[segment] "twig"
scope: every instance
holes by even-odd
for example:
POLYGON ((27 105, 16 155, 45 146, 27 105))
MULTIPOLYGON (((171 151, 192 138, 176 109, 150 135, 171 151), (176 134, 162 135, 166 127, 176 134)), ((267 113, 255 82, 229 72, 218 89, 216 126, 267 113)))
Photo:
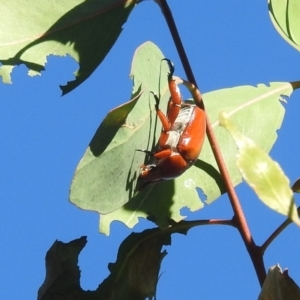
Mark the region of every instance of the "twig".
POLYGON ((166 231, 171 231, 181 229, 189 229, 196 226, 211 225, 226 225, 230 226, 235 227, 235 223, 231 220, 217 219, 211 219, 209 220, 202 220, 186 221, 184 220, 178 223, 176 223, 170 227, 166 229, 163 230, 166 231))
MULTIPOLYGON (((235 191, 219 147, 209 119, 206 113, 206 120, 207 128, 206 130, 208 139, 224 182, 234 213, 233 221, 235 222, 238 229, 244 242, 253 264, 261 287, 265 279, 266 275, 262 254, 261 256, 260 248, 255 244, 248 226, 246 219, 235 191)), ((165 18, 172 36, 183 66, 187 76, 188 80, 196 86, 197 84, 194 76, 184 48, 171 12, 166 0, 154 0, 160 7, 165 18)), ((202 100, 202 109, 204 109, 204 105, 202 100)))
POLYGON ((278 235, 292 222, 290 219, 287 219, 275 230, 263 244, 261 247, 261 251, 263 255, 269 245, 273 242, 278 235))
MULTIPOLYGON (((292 221, 288 218, 272 233, 262 245, 260 248, 261 250, 262 255, 263 255, 267 248, 275 239, 286 227, 292 223, 292 221)), ((300 205, 297 209, 298 214, 300 217, 300 205)))

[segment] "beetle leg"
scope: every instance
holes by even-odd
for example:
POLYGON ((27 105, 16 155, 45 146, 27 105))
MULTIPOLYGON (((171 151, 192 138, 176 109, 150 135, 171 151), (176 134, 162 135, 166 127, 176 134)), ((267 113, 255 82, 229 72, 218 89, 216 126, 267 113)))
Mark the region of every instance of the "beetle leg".
POLYGON ((140 166, 142 168, 142 172, 151 170, 153 168, 157 166, 155 164, 145 165, 144 164, 140 166))
POLYGON ((155 155, 154 154, 154 152, 148 150, 142 149, 136 149, 135 151, 143 152, 151 156, 155 155))
POLYGON ((171 126, 172 126, 176 119, 178 115, 181 108, 182 99, 179 88, 177 84, 178 83, 176 78, 173 78, 174 70, 174 65, 171 60, 164 58, 166 59, 162 59, 168 62, 169 70, 168 79, 169 89, 171 96, 168 105, 167 113, 167 117, 171 126))
POLYGON ((143 152, 150 156, 152 156, 156 158, 157 159, 161 159, 166 157, 171 156, 172 152, 172 150, 170 149, 165 149, 161 151, 157 152, 153 152, 148 150, 140 149, 136 149, 135 151, 143 152))
POLYGON ((173 75, 174 73, 174 69, 175 71, 174 65, 172 61, 166 58, 165 58, 161 60, 165 60, 168 64, 169 70, 168 79, 169 81, 172 80, 173 75))
POLYGON ((183 84, 190 92, 193 98, 195 103, 200 109, 204 110, 204 105, 202 100, 202 96, 198 88, 193 84, 179 77, 175 76, 173 78, 177 83, 178 84, 183 84))
POLYGON ((170 149, 164 149, 164 150, 154 153, 153 157, 154 156, 157 159, 161 159, 171 156, 172 152, 172 150, 170 149))
POLYGON ((159 106, 160 99, 159 98, 154 92, 151 92, 153 95, 155 99, 156 105, 155 103, 155 108, 157 115, 159 118, 162 124, 163 130, 164 131, 166 132, 170 130, 172 125, 168 119, 160 109, 159 106))
POLYGON ((180 92, 180 91, 176 82, 173 78, 170 82, 169 80, 169 88, 171 96, 168 104, 167 115, 167 117, 171 125, 172 126, 176 119, 178 115, 181 108, 182 98, 180 92))

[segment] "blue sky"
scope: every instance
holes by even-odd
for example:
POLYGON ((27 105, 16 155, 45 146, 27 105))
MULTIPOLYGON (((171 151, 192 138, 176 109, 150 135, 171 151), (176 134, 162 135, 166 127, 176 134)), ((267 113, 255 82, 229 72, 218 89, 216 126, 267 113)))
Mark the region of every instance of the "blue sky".
MULTIPOLYGON (((157 6, 151 1, 145 1, 136 7, 125 26, 119 39, 100 67, 76 90, 61 98, 58 86, 72 79, 72 74, 78 66, 70 57, 64 58, 50 57, 41 77, 29 78, 25 66, 15 68, 13 74, 13 85, 0 85, 0 182, 1 216, 0 220, 1 236, 0 261, 0 299, 34 299, 45 275, 44 258, 47 251, 56 239, 66 242, 84 235, 88 236, 88 242, 80 256, 79 262, 82 272, 81 284, 84 289, 95 289, 109 274, 107 263, 115 262, 119 244, 133 231, 118 223, 113 223, 110 238, 98 233, 98 214, 78 209, 68 201, 69 186, 76 166, 99 125, 109 110, 129 100, 132 86, 129 76, 131 62, 134 51, 141 44, 149 40, 158 45, 166 56, 176 64, 176 74, 185 77, 165 22, 157 6)), ((280 37, 273 27, 269 18, 266 1, 253 0, 246 3, 237 1, 193 1, 184 1, 169 1, 184 45, 200 89, 205 93, 217 89, 242 85, 253 85, 275 81, 299 81, 300 54, 280 37)), ((187 236, 172 235, 172 246, 166 247, 168 254, 163 260, 156 299, 256 299, 260 289, 252 264, 239 234, 235 229, 223 226, 212 226, 192 229, 187 236)), ((296 91, 285 106, 286 116, 277 141, 270 155, 278 161, 293 183, 299 176, 298 141, 299 127, 300 92, 296 91)), ((261 244, 285 218, 271 211, 258 201, 255 194, 243 183, 237 189, 252 233, 257 244, 261 244)), ((275 241, 266 252, 265 263, 267 268, 277 263, 283 268, 288 268, 291 277, 300 285, 300 273, 298 264, 299 242, 299 228, 291 224, 275 241)), ((194 214, 184 211, 191 219, 232 218, 232 211, 226 195, 194 214)), ((154 226, 151 222, 143 220, 133 230, 137 232, 154 226)))

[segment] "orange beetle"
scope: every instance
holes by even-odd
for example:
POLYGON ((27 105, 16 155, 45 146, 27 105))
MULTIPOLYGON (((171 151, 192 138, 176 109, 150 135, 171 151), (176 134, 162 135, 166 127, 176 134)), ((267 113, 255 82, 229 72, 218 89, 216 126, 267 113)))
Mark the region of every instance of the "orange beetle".
POLYGON ((144 150, 138 150, 146 153, 152 156, 157 160, 157 164, 143 165, 139 178, 139 191, 149 185, 161 181, 173 179, 179 176, 194 164, 200 154, 204 141, 206 128, 205 117, 205 112, 197 106, 182 102, 182 99, 178 85, 179 83, 183 83, 190 91, 196 103, 199 102, 199 98, 200 92, 194 85, 177 77, 173 77, 174 67, 170 60, 166 59, 169 65, 170 71, 168 78, 169 82, 169 88, 171 96, 168 103, 167 116, 159 108, 159 98, 154 94, 156 103, 155 107, 157 115, 162 123, 162 130, 159 141, 159 150, 155 152, 144 150))

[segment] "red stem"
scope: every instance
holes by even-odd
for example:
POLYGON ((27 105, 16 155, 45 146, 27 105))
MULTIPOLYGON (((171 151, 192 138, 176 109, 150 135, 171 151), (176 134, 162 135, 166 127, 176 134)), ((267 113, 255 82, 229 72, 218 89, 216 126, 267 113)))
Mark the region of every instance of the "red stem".
MULTIPOLYGON (((255 244, 248 226, 246 219, 232 183, 226 166, 219 147, 207 114, 206 113, 207 135, 209 141, 226 188, 234 214, 233 220, 235 223, 238 229, 253 263, 261 287, 265 279, 266 275, 262 254, 259 247, 255 244)), ((186 74, 189 81, 197 87, 197 84, 184 48, 171 12, 166 0, 154 0, 160 7, 165 18, 172 36, 186 74)), ((202 100, 202 109, 204 109, 204 105, 202 100)))

